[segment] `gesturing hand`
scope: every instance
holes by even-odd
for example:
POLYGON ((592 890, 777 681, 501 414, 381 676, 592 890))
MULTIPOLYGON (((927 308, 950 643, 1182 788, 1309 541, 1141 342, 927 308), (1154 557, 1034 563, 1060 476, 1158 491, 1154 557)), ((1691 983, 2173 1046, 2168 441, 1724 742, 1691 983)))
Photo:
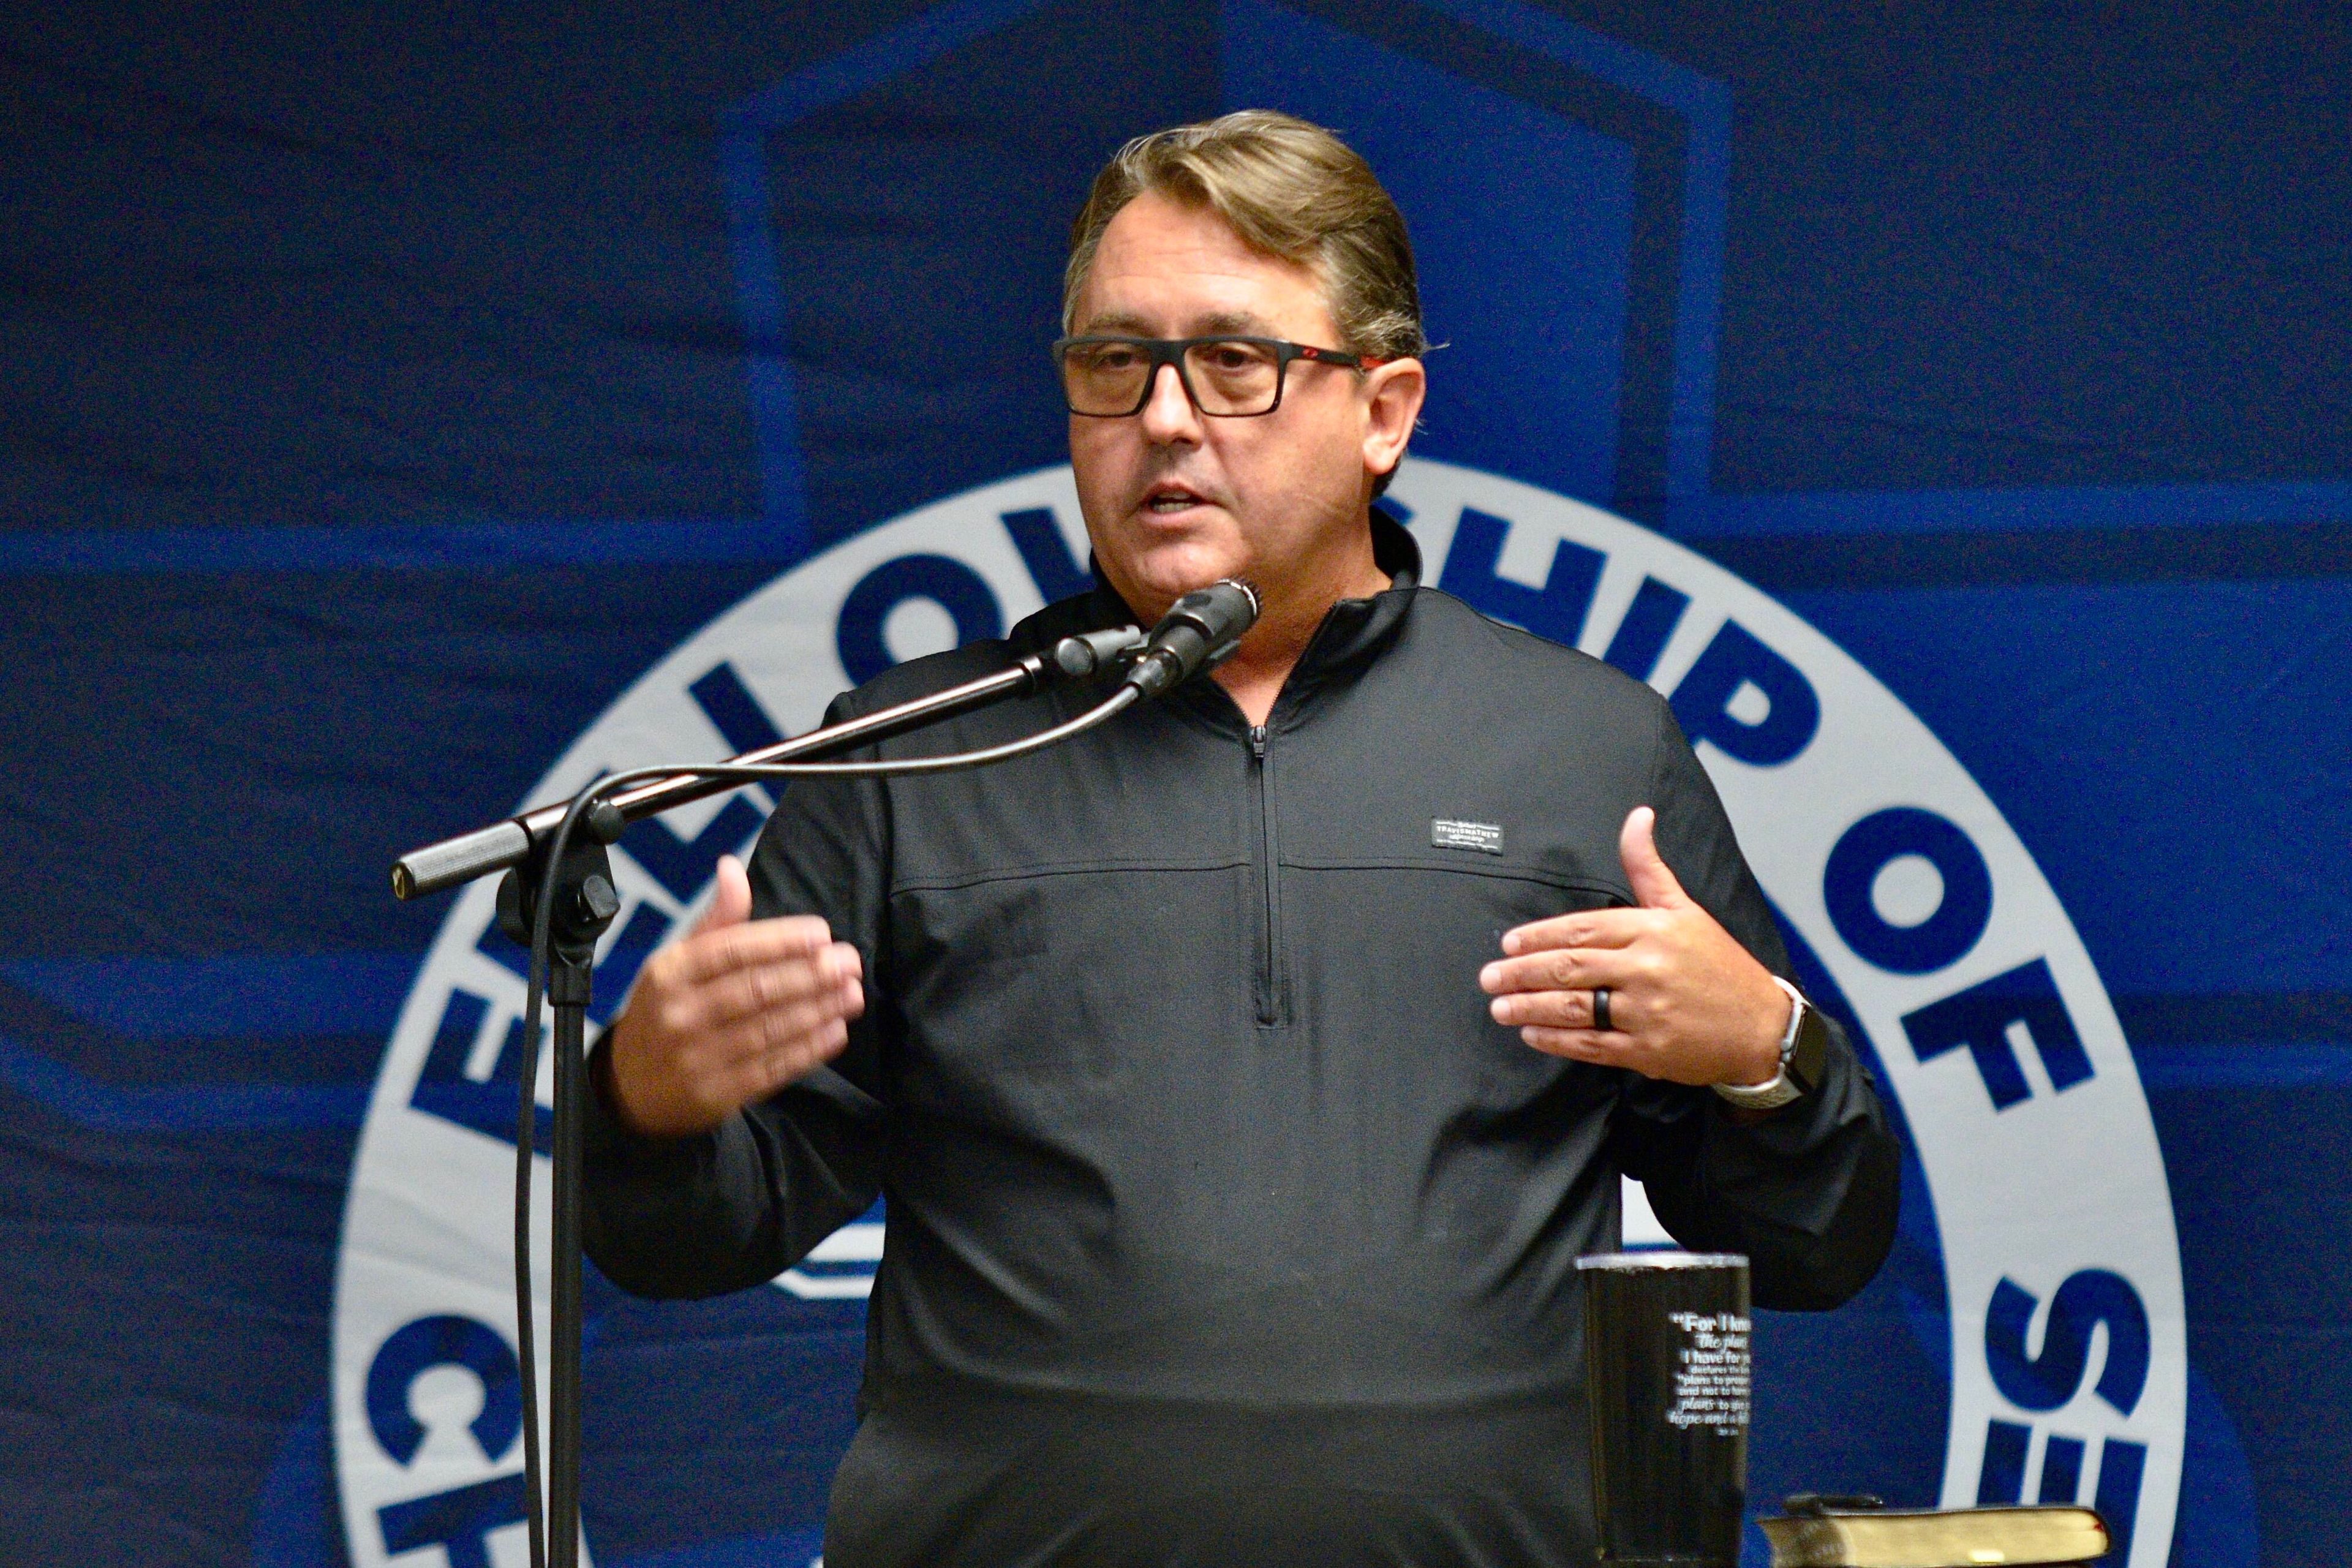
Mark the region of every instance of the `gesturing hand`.
POLYGON ((744 867, 731 856, 719 859, 713 903, 684 939, 650 958, 606 1037, 612 1100, 623 1120, 643 1134, 674 1136, 707 1131, 742 1105, 772 1094, 836 1055, 846 1043, 848 1021, 864 1011, 860 958, 855 947, 832 941, 826 921, 812 915, 750 921, 751 892, 744 867))
POLYGON ((1504 958, 1485 966, 1479 978, 1497 1023, 1520 1026, 1522 1038, 1537 1050, 1687 1084, 1765 1083, 1779 1070, 1779 1045, 1791 1005, 1762 965, 1685 891, 1655 850, 1653 809, 1643 805, 1631 812, 1620 834, 1621 860, 1639 907, 1583 911, 1525 924, 1504 933, 1504 958), (1594 1028, 1594 988, 1608 988, 1610 1029, 1594 1028))

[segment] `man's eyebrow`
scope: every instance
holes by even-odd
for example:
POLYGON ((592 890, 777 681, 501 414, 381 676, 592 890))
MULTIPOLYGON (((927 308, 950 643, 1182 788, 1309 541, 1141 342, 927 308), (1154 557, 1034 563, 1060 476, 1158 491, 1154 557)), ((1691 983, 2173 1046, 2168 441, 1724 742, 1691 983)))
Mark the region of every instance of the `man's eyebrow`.
POLYGON ((1130 312, 1109 312, 1090 317, 1078 326, 1077 334, 1086 336, 1116 335, 1147 337, 1150 335, 1149 323, 1140 316, 1130 312))
MULTIPOLYGON (((1223 334, 1273 336, 1271 326, 1263 319, 1249 311, 1217 311, 1194 320, 1188 336, 1208 336, 1223 334)), ((1149 338, 1151 334, 1150 324, 1137 313, 1117 310, 1090 317, 1079 327, 1078 336, 1119 335, 1149 338)))
POLYGON ((1267 336, 1272 335, 1271 326, 1263 319, 1248 311, 1220 311, 1199 319, 1194 324, 1194 336, 1219 333, 1267 336))

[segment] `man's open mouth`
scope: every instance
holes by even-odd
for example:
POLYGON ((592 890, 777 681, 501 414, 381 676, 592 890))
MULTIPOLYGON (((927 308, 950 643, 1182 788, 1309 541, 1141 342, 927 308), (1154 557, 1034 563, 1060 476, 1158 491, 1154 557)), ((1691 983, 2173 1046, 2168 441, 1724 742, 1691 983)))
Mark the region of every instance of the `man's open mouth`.
POLYGON ((1154 488, 1145 498, 1144 510, 1155 513, 1171 513, 1204 504, 1202 498, 1193 492, 1180 487, 1154 488))

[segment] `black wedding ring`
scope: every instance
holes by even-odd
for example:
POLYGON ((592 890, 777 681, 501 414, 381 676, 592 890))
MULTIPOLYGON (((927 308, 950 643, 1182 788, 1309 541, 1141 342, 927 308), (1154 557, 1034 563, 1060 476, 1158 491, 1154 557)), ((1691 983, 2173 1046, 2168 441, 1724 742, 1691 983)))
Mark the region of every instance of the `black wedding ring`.
POLYGON ((1613 1029, 1611 1012, 1611 991, 1605 987, 1596 987, 1592 992, 1592 1027, 1600 1031, 1610 1031, 1613 1029))

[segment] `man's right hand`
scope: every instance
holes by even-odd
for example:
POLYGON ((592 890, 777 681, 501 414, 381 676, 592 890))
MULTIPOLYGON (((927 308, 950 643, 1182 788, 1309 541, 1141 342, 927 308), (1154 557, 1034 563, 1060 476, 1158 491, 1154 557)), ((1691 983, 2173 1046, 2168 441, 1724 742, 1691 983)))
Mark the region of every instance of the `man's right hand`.
POLYGON ((834 942, 822 917, 798 916, 751 921, 749 879, 740 862, 730 855, 719 859, 713 903, 687 937, 649 958, 604 1041, 611 1105, 627 1125, 644 1135, 675 1137, 708 1131, 742 1106, 773 1094, 838 1054, 846 1043, 848 1022, 864 1011, 860 957, 853 945, 834 942))

